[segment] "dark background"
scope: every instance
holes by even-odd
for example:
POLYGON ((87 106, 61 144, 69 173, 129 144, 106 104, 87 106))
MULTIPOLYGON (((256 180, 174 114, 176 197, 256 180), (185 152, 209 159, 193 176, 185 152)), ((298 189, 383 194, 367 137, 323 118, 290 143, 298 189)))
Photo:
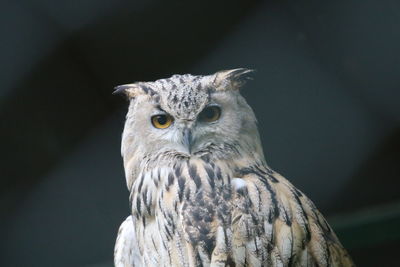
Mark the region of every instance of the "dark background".
POLYGON ((265 153, 270 166, 285 176, 308 195, 324 213, 359 266, 394 266, 398 261, 400 214, 400 2, 395 0, 279 1, 187 1, 136 1, 89 0, 81 1, 22 0, 0 2, 0 69, 0 217, 0 266, 111 266, 114 242, 119 225, 129 213, 127 192, 120 153, 120 140, 127 104, 125 98, 111 95, 114 86, 135 81, 153 80, 177 73, 209 74, 222 69, 245 67, 257 69, 253 80, 242 91, 258 117, 265 153))

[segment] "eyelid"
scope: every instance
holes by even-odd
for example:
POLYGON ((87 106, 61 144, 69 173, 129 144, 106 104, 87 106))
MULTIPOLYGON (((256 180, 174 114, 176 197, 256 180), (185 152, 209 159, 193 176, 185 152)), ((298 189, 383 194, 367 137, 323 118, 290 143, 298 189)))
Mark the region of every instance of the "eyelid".
POLYGON ((154 111, 152 115, 152 116, 159 115, 170 115, 158 105, 159 106, 156 106, 154 111))
POLYGON ((151 115, 151 116, 164 115, 168 115, 170 114, 161 109, 156 109, 158 110, 153 111, 151 115))
POLYGON ((199 114, 200 114, 205 110, 209 108, 217 107, 218 108, 221 110, 222 110, 221 106, 217 104, 213 103, 211 104, 209 104, 204 107, 199 114))
POLYGON ((151 117, 163 115, 165 115, 169 116, 169 114, 168 113, 164 113, 156 112, 158 113, 151 114, 151 117))
POLYGON ((222 109, 220 105, 216 104, 212 103, 214 104, 209 104, 204 107, 200 113, 200 114, 205 110, 209 108, 212 108, 216 107, 217 108, 221 111, 222 111, 222 109))
POLYGON ((203 110, 210 107, 216 107, 221 108, 220 105, 219 105, 215 103, 211 103, 207 105, 203 108, 203 110))

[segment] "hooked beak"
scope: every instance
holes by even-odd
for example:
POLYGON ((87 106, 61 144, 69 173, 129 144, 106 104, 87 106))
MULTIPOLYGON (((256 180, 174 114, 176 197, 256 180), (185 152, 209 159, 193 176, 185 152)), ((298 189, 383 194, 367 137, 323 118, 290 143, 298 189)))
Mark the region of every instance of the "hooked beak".
POLYGON ((190 154, 191 152, 193 142, 193 138, 191 129, 189 128, 184 128, 183 133, 183 144, 188 150, 190 154))

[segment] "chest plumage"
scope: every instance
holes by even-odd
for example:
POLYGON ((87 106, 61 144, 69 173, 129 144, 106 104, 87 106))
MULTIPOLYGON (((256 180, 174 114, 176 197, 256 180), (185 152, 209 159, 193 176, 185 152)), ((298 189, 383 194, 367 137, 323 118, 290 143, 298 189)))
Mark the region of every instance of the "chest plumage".
POLYGON ((121 226, 117 239, 114 258, 116 266, 353 266, 352 261, 325 220, 311 201, 284 178, 269 168, 265 162, 253 113, 238 91, 249 70, 237 69, 217 73, 209 76, 178 76, 150 83, 140 83, 119 87, 132 99, 124 131, 122 149, 132 213, 121 226))

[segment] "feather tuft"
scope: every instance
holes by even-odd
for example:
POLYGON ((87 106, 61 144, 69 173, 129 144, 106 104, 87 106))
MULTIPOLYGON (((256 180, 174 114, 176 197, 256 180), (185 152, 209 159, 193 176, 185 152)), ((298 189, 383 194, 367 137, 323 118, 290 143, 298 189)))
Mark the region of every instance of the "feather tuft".
POLYGON ((231 90, 236 89, 236 90, 241 88, 248 80, 252 80, 252 78, 250 74, 255 72, 255 71, 251 69, 242 68, 238 68, 236 69, 226 70, 220 71, 214 74, 214 79, 213 83, 217 91, 231 90))

